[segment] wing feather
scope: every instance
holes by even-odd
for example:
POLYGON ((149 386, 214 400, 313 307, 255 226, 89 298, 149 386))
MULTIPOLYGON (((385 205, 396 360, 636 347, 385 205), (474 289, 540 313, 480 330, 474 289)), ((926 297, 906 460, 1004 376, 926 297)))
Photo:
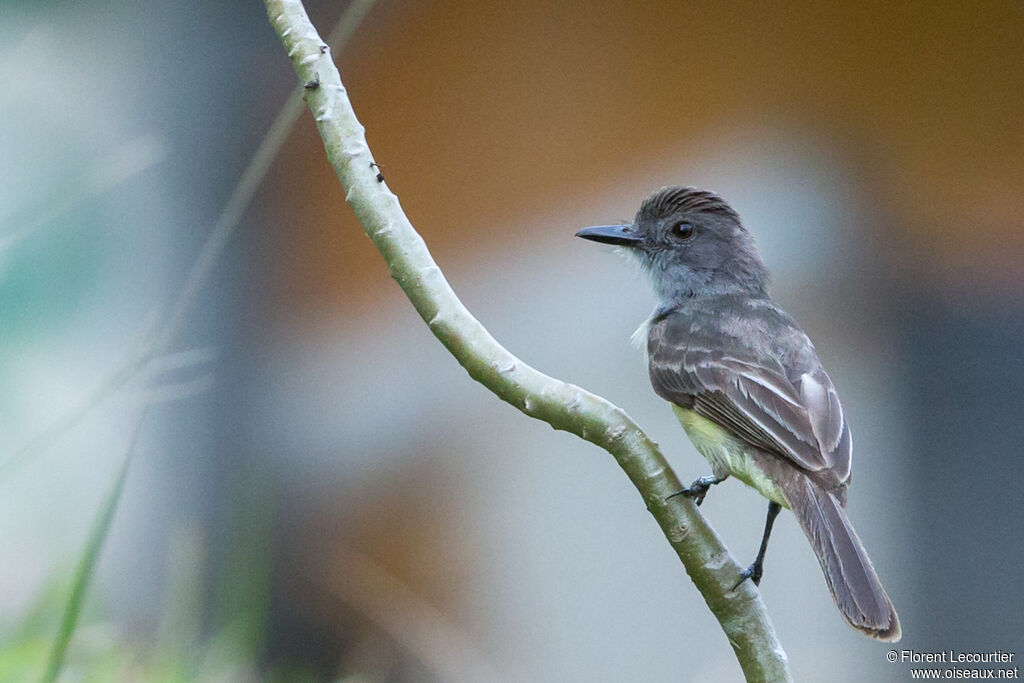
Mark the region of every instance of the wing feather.
POLYGON ((852 441, 835 388, 820 363, 808 338, 791 319, 773 305, 760 307, 755 313, 765 318, 748 327, 756 334, 735 334, 736 322, 726 328, 722 311, 711 313, 672 311, 651 322, 648 340, 650 378, 656 392, 666 400, 688 407, 752 445, 790 460, 794 465, 811 472, 829 471, 839 484, 849 479, 852 441))

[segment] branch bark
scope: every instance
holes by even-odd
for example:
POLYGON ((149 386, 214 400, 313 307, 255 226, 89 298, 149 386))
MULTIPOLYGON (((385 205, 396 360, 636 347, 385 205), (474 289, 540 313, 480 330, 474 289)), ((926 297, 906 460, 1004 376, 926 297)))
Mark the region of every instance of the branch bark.
POLYGON ((357 119, 326 44, 321 40, 299 0, 265 0, 268 16, 306 90, 306 100, 314 116, 329 160, 346 191, 346 198, 366 232, 388 264, 390 272, 433 333, 475 380, 526 414, 593 443, 609 452, 630 478, 723 629, 748 681, 790 681, 787 659, 756 588, 749 581, 732 590, 741 569, 693 503, 682 497, 666 500, 682 486, 657 447, 627 414, 601 397, 548 376, 527 365, 501 346, 461 303, 386 184, 378 178, 377 168, 365 138, 365 129, 357 119))

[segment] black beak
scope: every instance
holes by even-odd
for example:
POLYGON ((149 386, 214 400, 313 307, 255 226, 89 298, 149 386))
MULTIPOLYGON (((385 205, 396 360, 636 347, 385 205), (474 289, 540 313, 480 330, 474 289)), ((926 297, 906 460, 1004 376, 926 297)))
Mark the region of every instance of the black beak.
POLYGON ((584 228, 576 233, 578 237, 597 242, 629 247, 636 247, 643 241, 641 237, 635 233, 631 225, 614 225, 610 226, 597 226, 584 228))

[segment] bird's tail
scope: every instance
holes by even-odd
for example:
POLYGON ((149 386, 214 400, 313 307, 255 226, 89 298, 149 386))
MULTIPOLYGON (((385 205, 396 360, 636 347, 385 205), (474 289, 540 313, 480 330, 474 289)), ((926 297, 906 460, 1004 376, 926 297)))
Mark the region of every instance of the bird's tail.
POLYGON ((901 638, 901 630, 898 616, 839 500, 806 477, 800 475, 785 492, 794 514, 814 549, 835 602, 846 621, 854 628, 877 640, 893 642, 901 638))

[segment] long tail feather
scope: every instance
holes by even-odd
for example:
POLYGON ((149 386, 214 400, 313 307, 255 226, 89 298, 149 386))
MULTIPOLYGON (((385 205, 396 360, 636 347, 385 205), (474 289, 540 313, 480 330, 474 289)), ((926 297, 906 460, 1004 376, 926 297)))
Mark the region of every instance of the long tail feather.
POLYGON ((851 626, 878 640, 892 642, 900 640, 901 630, 898 616, 876 573, 868 556, 839 501, 808 478, 800 475, 785 491, 793 512, 809 540, 819 561, 829 588, 841 613, 851 626))

